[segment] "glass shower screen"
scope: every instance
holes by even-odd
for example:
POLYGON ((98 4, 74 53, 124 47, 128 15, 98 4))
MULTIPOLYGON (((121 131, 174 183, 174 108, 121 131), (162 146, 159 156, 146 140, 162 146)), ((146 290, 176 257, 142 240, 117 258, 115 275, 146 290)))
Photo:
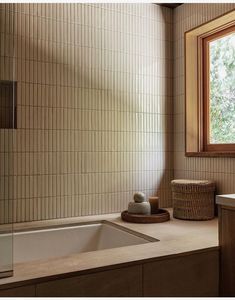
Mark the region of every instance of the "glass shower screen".
POLYGON ((14 80, 13 59, 14 53, 14 4, 2 4, 0 6, 0 85, 0 278, 13 275, 13 263, 13 220, 14 182, 14 158, 13 145, 14 131, 16 127, 16 83, 14 80))

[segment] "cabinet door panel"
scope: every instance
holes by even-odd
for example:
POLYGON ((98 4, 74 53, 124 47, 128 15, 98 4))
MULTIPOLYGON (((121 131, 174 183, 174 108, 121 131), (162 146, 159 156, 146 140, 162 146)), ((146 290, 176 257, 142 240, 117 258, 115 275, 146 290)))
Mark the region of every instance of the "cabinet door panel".
POLYGON ((117 296, 115 297, 128 296, 142 296, 142 266, 132 266, 134 267, 121 268, 108 271, 99 272, 91 274, 72 277, 48 282, 37 285, 36 290, 36 295, 42 297, 46 296, 49 297, 56 297, 60 296, 69 297, 88 297, 86 296, 94 297, 117 296))
POLYGON ((4 290, 0 290, 0 297, 34 297, 35 295, 35 286, 33 285, 29 285, 31 286, 25 286, 9 289, 4 290))
POLYGON ((143 279, 144 277, 143 288, 144 296, 153 296, 162 297, 166 296, 170 297, 197 296, 218 296, 219 278, 218 280, 219 265, 218 267, 219 259, 219 254, 217 250, 208 252, 188 255, 177 257, 171 259, 163 260, 145 264, 143 270, 143 279))
POLYGON ((221 255, 221 265, 220 269, 221 274, 220 279, 220 290, 222 296, 235 296, 235 255, 234 257, 235 251, 235 210, 222 209, 220 212, 219 229, 220 233, 219 235, 220 239, 221 255))

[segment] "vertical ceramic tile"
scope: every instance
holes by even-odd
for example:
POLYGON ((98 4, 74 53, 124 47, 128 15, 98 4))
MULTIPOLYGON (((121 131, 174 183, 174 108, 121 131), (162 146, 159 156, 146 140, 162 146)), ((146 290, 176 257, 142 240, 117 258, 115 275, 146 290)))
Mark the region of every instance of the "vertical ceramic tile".
MULTIPOLYGON (((168 152, 173 154, 172 147, 165 142, 172 133, 169 108, 172 104, 172 50, 168 50, 172 44, 171 26, 173 19, 170 10, 153 4, 143 4, 140 9, 139 4, 106 4, 99 6, 75 4, 34 4, 26 5, 16 4, 16 65, 19 97, 18 106, 18 128, 16 132, 15 146, 17 173, 17 187, 14 197, 16 201, 14 216, 16 222, 84 215, 115 212, 125 209, 135 190, 141 189, 148 195, 156 193, 161 197, 161 206, 167 206, 171 203, 170 194, 166 192, 173 173, 172 161, 168 162, 168 152)), ((1 52, 1 62, 5 51, 5 46, 1 52)))

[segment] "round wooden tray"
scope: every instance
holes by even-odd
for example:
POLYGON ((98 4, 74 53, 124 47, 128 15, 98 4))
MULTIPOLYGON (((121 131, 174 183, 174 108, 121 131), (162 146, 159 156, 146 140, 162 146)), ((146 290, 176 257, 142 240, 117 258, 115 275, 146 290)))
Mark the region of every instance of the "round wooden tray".
POLYGON ((158 223, 165 222, 169 220, 170 220, 170 215, 168 211, 163 209, 159 209, 158 212, 159 213, 149 215, 133 214, 129 214, 127 210, 122 212, 121 215, 122 220, 133 223, 158 223))

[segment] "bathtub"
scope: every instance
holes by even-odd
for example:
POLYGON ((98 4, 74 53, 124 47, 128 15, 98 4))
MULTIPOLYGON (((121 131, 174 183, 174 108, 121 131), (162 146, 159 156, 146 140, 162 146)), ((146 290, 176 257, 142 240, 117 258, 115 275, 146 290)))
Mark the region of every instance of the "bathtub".
POLYGON ((99 222, 99 223, 76 225, 61 227, 14 232, 14 236, 13 259, 14 263, 19 263, 45 259, 56 258, 84 252, 96 251, 113 248, 135 245, 159 241, 152 238, 138 233, 107 221, 99 222))

